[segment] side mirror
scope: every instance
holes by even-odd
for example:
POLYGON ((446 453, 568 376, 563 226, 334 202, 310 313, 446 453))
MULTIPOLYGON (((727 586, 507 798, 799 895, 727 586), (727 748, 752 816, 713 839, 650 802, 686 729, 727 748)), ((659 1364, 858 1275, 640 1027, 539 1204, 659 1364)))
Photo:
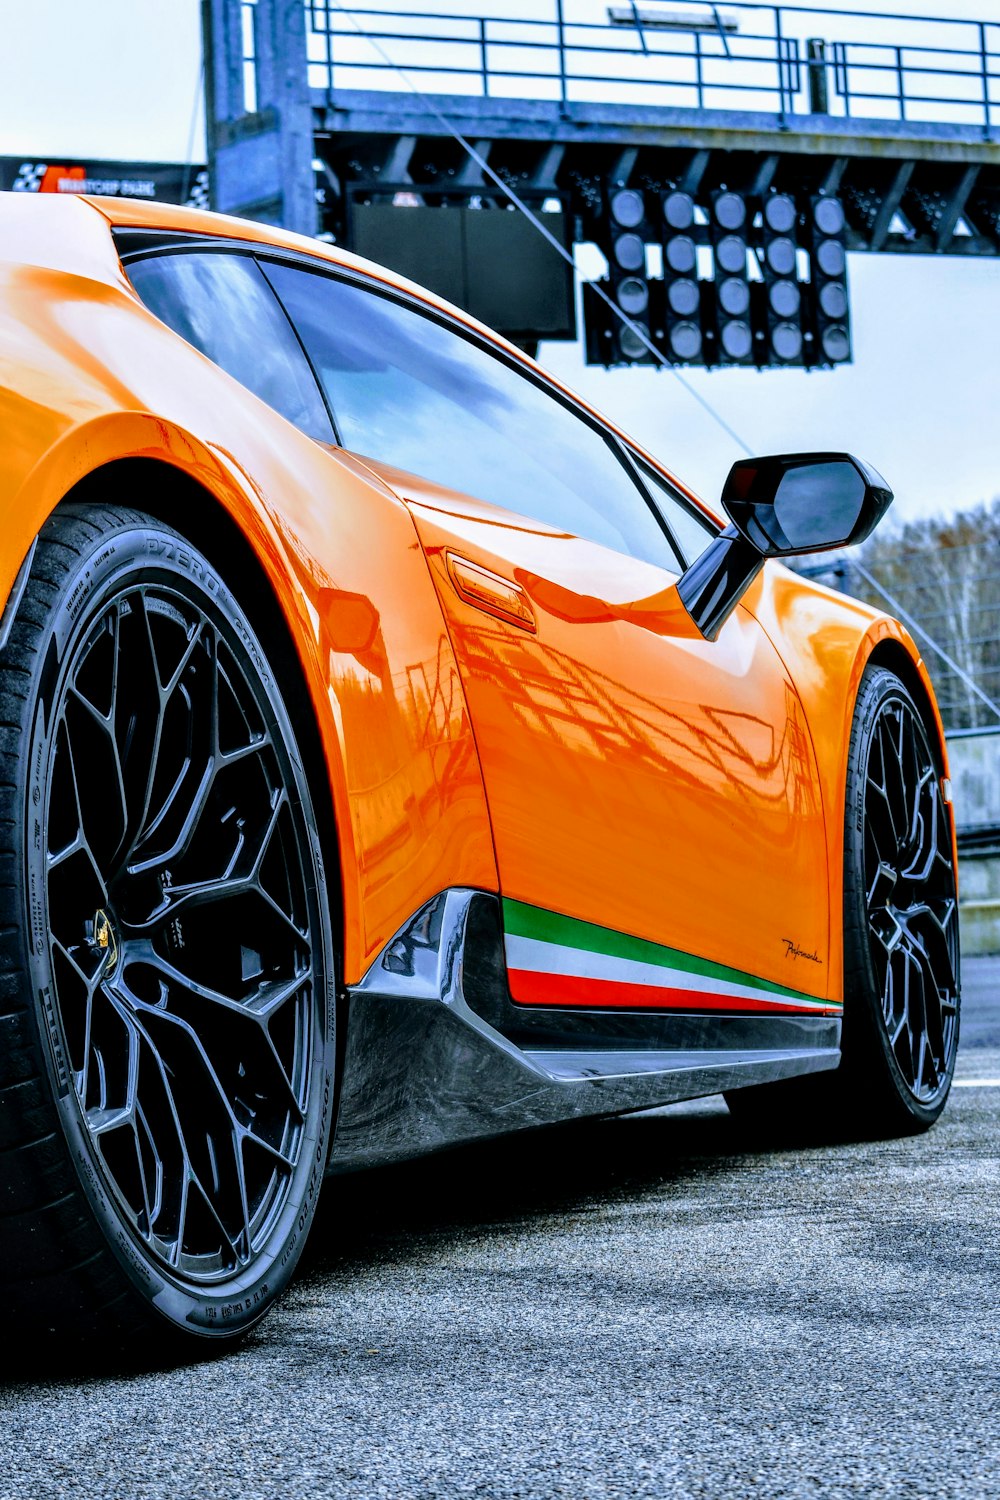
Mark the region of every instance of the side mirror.
POLYGON ((722 507, 739 532, 765 557, 780 557, 850 546, 866 540, 894 498, 887 484, 875 470, 846 453, 791 454, 738 461, 731 469, 723 491, 722 507))
POLYGON ((723 490, 722 505, 732 524, 719 534, 678 580, 678 596, 702 635, 712 641, 767 559, 835 549, 860 543, 873 531, 894 497, 878 472, 843 452, 773 456, 739 461, 733 465, 723 490))

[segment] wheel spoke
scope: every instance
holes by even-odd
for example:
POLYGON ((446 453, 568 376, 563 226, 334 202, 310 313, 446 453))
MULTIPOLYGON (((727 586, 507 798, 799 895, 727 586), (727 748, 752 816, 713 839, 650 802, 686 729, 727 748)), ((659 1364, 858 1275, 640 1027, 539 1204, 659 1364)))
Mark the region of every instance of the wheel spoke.
POLYGON ((885 905, 895 886, 897 878, 895 870, 885 861, 879 860, 874 875, 871 879, 867 895, 867 904, 869 911, 876 907, 885 905))
POLYGON ((163 1158, 157 1147, 156 1135, 141 1104, 137 1104, 136 1113, 137 1141, 143 1184, 147 1231, 151 1234, 155 1232, 155 1228, 163 1203, 164 1173, 163 1158), (149 1184, 146 1158, 142 1150, 142 1136, 145 1137, 153 1175, 152 1193, 149 1184))
POLYGON ((215 1006, 239 1016, 250 1018, 265 1026, 286 1002, 298 995, 312 979, 312 971, 308 968, 285 979, 277 979, 262 983, 244 999, 235 998, 196 980, 184 972, 157 951, 150 941, 135 944, 130 953, 130 962, 147 966, 157 972, 169 986, 176 986, 210 1006, 215 1006))
POLYGON ((189 909, 221 902, 252 894, 259 897, 291 926, 291 919, 276 904, 260 883, 260 872, 288 795, 283 791, 276 795, 255 853, 250 856, 247 836, 243 831, 223 873, 216 877, 171 885, 164 891, 161 903, 146 921, 130 923, 130 931, 140 937, 155 931, 166 923, 172 922, 189 909))
MULTIPOLYGON (((153 757, 143 799, 143 811, 128 856, 128 871, 134 875, 170 862, 185 852, 197 827, 214 780, 217 756, 217 714, 218 692, 217 638, 202 621, 190 634, 188 641, 166 685, 158 684, 159 698, 153 757), (208 697, 201 718, 199 738, 202 743, 196 747, 192 742, 191 728, 178 771, 158 810, 152 808, 156 786, 157 758, 161 749, 167 715, 180 690, 197 652, 203 649, 208 663, 207 682, 201 685, 201 698, 208 697), (180 827, 169 846, 144 860, 134 858, 139 850, 154 843, 163 830, 177 819, 180 810, 180 827)), ((154 652, 147 611, 146 620, 154 652)))
POLYGON ((73 686, 69 691, 78 711, 72 722, 68 712, 64 717, 62 727, 80 822, 80 837, 89 851, 91 837, 110 829, 111 848, 124 838, 128 820, 127 796, 118 746, 111 717, 104 717, 97 708, 73 686), (100 784, 101 794, 99 802, 86 795, 81 789, 78 768, 79 763, 85 764, 90 775, 96 777, 100 784), (84 755, 78 757, 73 738, 81 738, 90 730, 84 755), (100 827, 88 830, 86 808, 93 801, 91 819, 100 819, 100 827), (112 803, 110 799, 114 801, 114 821, 108 816, 112 803))
POLYGON ((294 1169, 294 1161, 290 1156, 274 1147, 268 1142, 250 1131, 243 1131, 241 1138, 242 1146, 251 1145, 262 1152, 281 1171, 289 1173, 294 1169))
MULTIPOLYGON (((133 852, 143 839, 150 817, 152 801, 159 769, 165 717, 171 699, 202 638, 204 626, 200 621, 192 630, 179 666, 166 687, 162 684, 145 592, 136 596, 136 613, 141 622, 140 633, 148 681, 142 683, 146 699, 142 709, 146 720, 142 737, 148 744, 148 758, 145 764, 137 768, 136 788, 121 854, 121 863, 130 863, 133 852)), ((130 749, 136 732, 137 715, 129 718, 126 744, 130 749)), ((130 696, 130 707, 135 701, 136 696, 130 696)))
POLYGON ((199 771, 189 762, 184 765, 160 810, 151 821, 133 850, 128 861, 128 873, 133 876, 157 869, 184 855, 197 829, 215 780, 216 768, 210 760, 199 771), (183 803, 186 809, 180 814, 180 828, 169 845, 145 858, 134 858, 137 850, 151 843, 170 820, 175 819, 183 803))
MULTIPOLYGON (((136 948, 133 961, 159 976, 162 985, 161 998, 152 1009, 177 1015, 179 999, 186 996, 198 1003, 184 1008, 183 1021, 198 1035, 203 1051, 207 1043, 200 1031, 217 1030, 231 1021, 252 1024, 270 1066, 269 1079, 279 1087, 285 1105, 300 1123, 304 1118, 301 1098, 292 1081, 287 1060, 282 1056, 271 1029, 271 1023, 290 1003, 302 1000, 313 981, 312 969, 308 967, 289 978, 263 982, 243 999, 236 999, 191 978, 157 952, 150 942, 136 948)), ((129 1001, 140 1013, 146 1003, 133 994, 129 1001)), ((232 1101, 227 1094, 227 1101, 232 1112, 232 1101)))
POLYGON ((893 834, 897 843, 906 835, 906 801, 901 768, 898 757, 898 746, 893 726, 883 717, 879 722, 882 756, 882 788, 892 827, 893 834))
POLYGON ((905 946, 901 944, 899 948, 898 970, 900 979, 902 1028, 898 1031, 897 1059, 908 1081, 913 1083, 915 1072, 913 996, 913 962, 905 946))
POLYGON ((113 1104, 109 1101, 106 1072, 101 1092, 101 1103, 93 1108, 84 1110, 87 1124, 95 1138, 126 1125, 131 1127, 134 1122, 137 1098, 139 1062, 140 1033, 126 1009, 120 1005, 116 998, 102 986, 101 994, 114 1008, 120 1021, 127 1033, 127 1074, 124 1097, 120 1104, 113 1104))
MULTIPOLYGON (((181 1177, 177 1222, 170 1255, 171 1262, 176 1265, 182 1254, 186 1236, 191 1186, 195 1187, 234 1255, 236 1249, 204 1183, 192 1152, 195 1136, 201 1134, 202 1127, 193 1117, 185 1127, 184 1113, 197 1114, 198 1101, 185 1092, 183 1105, 174 1087, 175 1069, 170 1066, 148 1025, 149 1015, 137 1014, 137 1025, 146 1044, 168 1104, 169 1112, 180 1151, 181 1177)), ((196 1081, 190 1078, 186 1080, 189 1086, 196 1081)))
POLYGON ((920 952, 936 987, 941 991, 950 992, 957 987, 958 977, 955 968, 950 934, 957 922, 957 902, 952 899, 941 903, 942 910, 939 915, 930 904, 924 903, 911 907, 906 916, 914 948, 920 952))
POLYGON ((299 773, 281 732, 269 685, 242 641, 188 583, 176 588, 145 578, 102 606, 70 661, 55 713, 44 856, 53 970, 79 1107, 98 1163, 131 1230, 175 1277, 214 1281, 251 1260, 280 1216, 302 1153, 319 1028, 312 932, 316 897, 299 773))

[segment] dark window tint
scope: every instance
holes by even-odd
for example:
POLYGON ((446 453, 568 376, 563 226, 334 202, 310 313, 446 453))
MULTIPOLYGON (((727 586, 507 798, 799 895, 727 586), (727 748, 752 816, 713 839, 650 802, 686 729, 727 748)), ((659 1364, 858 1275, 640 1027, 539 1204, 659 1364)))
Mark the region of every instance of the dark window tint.
POLYGON ((269 262, 265 269, 296 327, 324 387, 345 447, 443 485, 677 572, 677 560, 649 501, 607 439, 569 406, 480 345, 424 315, 387 298, 333 278, 269 262))
POLYGON ((299 342, 255 261, 246 255, 207 252, 164 254, 129 263, 128 275, 139 297, 154 314, 261 399, 309 435, 327 442, 334 441, 329 417, 299 342))

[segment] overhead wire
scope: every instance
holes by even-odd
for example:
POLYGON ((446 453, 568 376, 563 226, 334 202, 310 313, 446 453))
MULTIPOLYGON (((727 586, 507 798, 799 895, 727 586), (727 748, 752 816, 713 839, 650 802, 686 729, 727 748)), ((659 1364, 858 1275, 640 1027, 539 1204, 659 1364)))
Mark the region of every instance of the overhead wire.
MULTIPOLYGON (((327 22, 329 26, 329 6, 334 6, 353 27, 357 35, 371 47, 390 70, 395 72, 414 96, 467 154, 485 176, 489 178, 575 272, 576 264, 573 256, 509 184, 492 168, 484 157, 411 77, 406 68, 390 57, 374 34, 361 27, 356 19, 359 12, 338 0, 326 0, 327 22)), ((711 403, 695 389, 653 343, 646 329, 635 321, 610 298, 598 282, 591 282, 592 290, 624 326, 628 328, 661 367, 669 371, 687 393, 746 456, 753 456, 753 449, 711 403)))

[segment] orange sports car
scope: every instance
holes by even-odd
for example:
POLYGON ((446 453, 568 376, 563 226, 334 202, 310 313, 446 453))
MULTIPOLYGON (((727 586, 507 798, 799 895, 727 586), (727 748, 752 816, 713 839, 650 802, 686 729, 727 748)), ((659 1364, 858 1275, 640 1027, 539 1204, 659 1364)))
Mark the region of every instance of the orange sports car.
POLYGON ((744 1119, 906 1132, 930 1125, 944 1106, 955 1062, 959 996, 954 832, 942 729, 924 663, 897 621, 794 575, 779 559, 861 541, 892 499, 879 474, 845 454, 797 454, 736 463, 723 493, 724 524, 654 459, 515 348, 416 286, 334 248, 240 220, 114 200, 9 195, 0 201, 0 1274, 8 1321, 64 1338, 229 1340, 254 1324, 290 1279, 327 1175, 570 1117, 623 1112, 721 1091, 744 1119))

